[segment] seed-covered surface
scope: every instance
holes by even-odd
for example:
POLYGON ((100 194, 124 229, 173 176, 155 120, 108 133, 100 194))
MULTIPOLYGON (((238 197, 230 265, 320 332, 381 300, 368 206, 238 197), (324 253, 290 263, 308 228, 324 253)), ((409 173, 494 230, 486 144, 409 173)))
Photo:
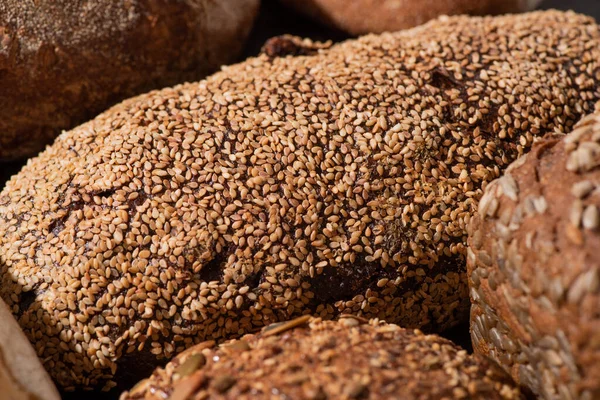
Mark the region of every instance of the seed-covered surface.
POLYGON ((584 119, 573 132, 566 136, 548 138, 535 145, 531 153, 515 162, 503 178, 488 185, 479 207, 479 212, 470 226, 468 261, 472 303, 471 332, 475 351, 495 359, 520 383, 544 399, 576 399, 587 400, 600 399, 600 112, 584 119))
POLYGON ((502 169, 531 146, 535 136, 546 131, 568 131, 597 98, 599 31, 593 20, 571 13, 549 12, 496 18, 445 18, 410 31, 366 37, 330 47, 284 37, 268 43, 262 56, 228 68, 206 80, 151 93, 127 101, 57 139, 56 143, 30 162, 0 195, 0 293, 14 311, 55 380, 64 388, 110 386, 149 374, 156 364, 201 341, 230 338, 307 312, 325 319, 346 313, 378 318, 407 327, 440 331, 467 318, 469 304, 465 262, 466 228, 485 183, 498 177, 502 169), (303 56, 282 57, 283 51, 303 56))
POLYGON ((199 399, 414 399, 426 400, 465 399, 521 399, 519 390, 505 373, 482 358, 470 355, 449 341, 433 335, 425 335, 417 330, 406 330, 394 325, 348 317, 337 322, 306 318, 277 324, 265 328, 260 334, 247 336, 215 347, 214 342, 207 342, 191 348, 179 355, 164 368, 157 369, 152 375, 121 395, 121 400, 169 399, 174 400, 199 399))

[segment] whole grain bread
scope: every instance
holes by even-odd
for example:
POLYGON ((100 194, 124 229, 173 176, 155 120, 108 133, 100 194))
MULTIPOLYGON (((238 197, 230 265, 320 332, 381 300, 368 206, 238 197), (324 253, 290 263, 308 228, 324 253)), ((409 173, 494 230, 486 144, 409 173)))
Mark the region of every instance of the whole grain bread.
POLYGON ((201 78, 234 59, 240 50, 258 9, 259 0, 194 0, 180 1, 158 0, 5 0, 0 3, 0 115, 0 160, 14 159, 34 155, 53 139, 64 129, 69 129, 91 118, 122 99, 153 89, 201 78))
POLYGON ((60 396, 50 378, 46 372, 27 338, 23 333, 19 325, 4 302, 0 299, 0 398, 8 400, 59 400, 60 396))
POLYGON ((200 341, 222 340, 307 313, 329 319, 344 312, 380 319, 406 327, 440 331, 468 318, 469 303, 466 270, 466 229, 484 186, 497 177, 509 163, 528 150, 537 134, 549 131, 569 131, 582 114, 592 110, 598 95, 599 29, 592 19, 572 13, 540 12, 526 15, 492 18, 446 17, 414 30, 361 38, 330 47, 287 37, 269 41, 262 56, 228 68, 203 81, 157 91, 125 101, 90 122, 61 135, 53 145, 27 165, 0 194, 0 295, 9 303, 56 381, 64 388, 110 386, 149 375, 156 365, 200 341))
POLYGON ((353 317, 343 318, 339 322, 325 321, 304 316, 292 321, 275 324, 264 329, 262 333, 227 342, 217 347, 214 342, 205 342, 189 349, 176 357, 164 368, 157 369, 152 375, 121 395, 121 400, 143 400, 151 396, 174 400, 197 398, 242 399, 366 399, 445 400, 465 398, 487 400, 521 398, 519 389, 503 371, 484 359, 471 355, 445 339, 374 320, 368 321, 353 317))
POLYGON ((417 26, 442 15, 456 15, 460 14, 481 15, 493 15, 533 10, 542 0, 397 0, 280 0, 292 8, 334 28, 356 35, 400 30, 417 26))
POLYGON ((505 175, 488 186, 479 206, 479 213, 469 228, 469 280, 473 305, 471 317, 471 332, 475 351, 496 360, 521 384, 543 399, 573 399, 588 400, 600 398, 600 126, 600 112, 582 120, 574 131, 565 137, 550 137, 538 143, 528 155, 513 163, 505 175))

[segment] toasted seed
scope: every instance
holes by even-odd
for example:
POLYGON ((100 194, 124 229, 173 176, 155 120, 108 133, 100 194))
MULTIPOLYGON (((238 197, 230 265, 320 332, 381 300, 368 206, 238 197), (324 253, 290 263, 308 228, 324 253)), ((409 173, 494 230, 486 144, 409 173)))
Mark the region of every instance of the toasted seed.
POLYGON ((293 320, 285 322, 272 324, 263 329, 262 334, 265 337, 277 335, 291 329, 301 326, 305 324, 310 320, 311 316, 309 315, 304 315, 293 320))
POLYGON ((206 364, 206 359, 204 355, 200 353, 196 353, 187 357, 185 361, 175 370, 175 374, 182 378, 187 376, 191 374, 206 364))
POLYGON ((224 393, 234 386, 236 384, 237 380, 236 378, 230 375, 223 375, 218 377, 217 377, 212 381, 211 386, 219 393, 224 393))
POLYGON ((600 213, 598 209, 595 205, 590 205, 585 208, 582 217, 582 223, 584 228, 589 230, 593 230, 597 229, 600 225, 600 213))
POLYGON ((585 197, 590 193, 591 193, 595 186, 592 182, 588 180, 584 180, 584 181, 577 182, 577 183, 573 185, 571 191, 574 196, 580 199, 584 198, 585 197))

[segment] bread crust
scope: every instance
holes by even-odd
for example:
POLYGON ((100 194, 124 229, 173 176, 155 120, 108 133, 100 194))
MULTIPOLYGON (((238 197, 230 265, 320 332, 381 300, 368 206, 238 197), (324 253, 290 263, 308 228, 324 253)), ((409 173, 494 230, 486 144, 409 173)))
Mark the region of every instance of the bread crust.
POLYGON ((176 1, 160 0, 7 0, 0 3, 0 123, 0 161, 32 156, 53 140, 62 130, 69 129, 91 118, 122 99, 153 89, 202 78, 236 57, 251 27, 259 5, 259 0, 229 0, 219 1, 197 0, 176 1))
POLYGON ((149 395, 176 400, 185 398, 254 399, 288 398, 293 399, 369 399, 446 400, 464 398, 486 400, 514 400, 521 399, 519 390, 503 371, 483 358, 471 355, 445 339, 374 320, 369 321, 348 317, 336 322, 305 317, 266 328, 261 333, 225 343, 218 347, 209 342, 191 348, 176 357, 164 368, 159 368, 149 377, 121 395, 120 400, 143 400, 149 395))
POLYGON ((600 396, 600 272, 600 169, 600 113, 582 119, 573 132, 564 137, 549 137, 535 145, 531 153, 515 162, 503 177, 489 185, 480 203, 479 212, 470 227, 468 263, 472 302, 471 333, 475 351, 496 360, 522 385, 543 399, 569 398, 576 399, 594 399, 600 396))
POLYGON ((60 396, 50 378, 46 372, 27 338, 23 333, 19 325, 4 302, 0 298, 0 386, 3 399, 18 400, 60 400, 60 396))
POLYGON ((0 295, 9 303, 27 332, 42 335, 35 338, 36 347, 56 381, 67 388, 124 385, 150 374, 157 364, 199 341, 228 339, 307 312, 328 319, 346 313, 380 319, 406 327, 441 331, 468 319, 469 301, 466 274, 466 228, 485 185, 532 145, 535 136, 547 131, 568 131, 597 98, 599 31, 592 19, 571 13, 543 12, 499 18, 449 17, 414 30, 326 45, 284 38, 265 47, 266 54, 229 67, 203 81, 157 91, 125 101, 78 128, 64 133, 40 156, 33 159, 0 193, 0 295))
POLYGON ((355 35, 393 31, 414 27, 442 15, 457 15, 461 14, 480 15, 494 15, 532 10, 542 1, 539 0, 410 0, 280 0, 284 3, 330 26, 355 35))

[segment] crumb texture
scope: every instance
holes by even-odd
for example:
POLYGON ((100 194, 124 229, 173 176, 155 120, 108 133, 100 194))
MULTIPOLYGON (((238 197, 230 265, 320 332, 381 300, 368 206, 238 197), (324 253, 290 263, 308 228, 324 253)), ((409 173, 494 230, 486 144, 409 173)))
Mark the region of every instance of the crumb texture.
POLYGON ((200 79, 236 57, 252 24, 259 5, 259 0, 223 0, 219 1, 199 0, 178 1, 158 0, 5 0, 0 3, 0 129, 0 161, 34 155, 53 139, 64 129, 69 129, 91 118, 122 99, 153 89, 186 81, 200 79))
POLYGON ((413 27, 424 23, 439 16, 464 14, 475 15, 493 15, 533 10, 542 0, 447 0, 443 1, 435 0, 355 0, 351 1, 341 0, 280 0, 286 4, 296 10, 304 13, 317 20, 330 26, 355 35, 396 31, 413 27))
POLYGON ((600 398, 600 258, 600 113, 596 113, 582 120, 573 132, 563 137, 549 137, 536 144, 531 152, 511 165, 506 175, 489 185, 480 203, 478 214, 469 228, 468 266, 472 300, 471 333, 476 352, 490 357, 499 363, 521 384, 543 399, 573 399, 588 400, 600 398))
POLYGON ((155 398, 169 398, 175 400, 198 399, 370 399, 440 400, 461 399, 521 399, 519 390, 505 373, 482 358, 469 355, 449 341, 433 335, 425 335, 419 331, 405 330, 395 325, 357 319, 350 317, 337 322, 301 317, 300 319, 267 327, 259 335, 250 335, 215 347, 213 343, 203 343, 180 354, 164 368, 159 368, 148 378, 138 383, 132 390, 121 395, 121 400, 141 400, 155 398))
POLYGON ((327 320, 343 313, 385 320, 405 327, 440 331, 468 318, 469 301, 466 274, 466 229, 486 183, 500 176, 502 169, 530 148, 535 137, 549 131, 567 132, 597 99, 599 32, 593 20, 573 13, 541 12, 525 15, 494 18, 445 18, 407 32, 369 36, 329 47, 288 38, 281 42, 283 52, 304 49, 312 55, 277 57, 280 49, 225 69, 205 80, 157 91, 125 101, 89 122, 65 134, 10 181, 0 197, 0 294, 11 307, 56 381, 66 388, 112 385, 126 381, 126 375, 148 375, 157 364, 199 341, 228 339, 308 312, 327 320))

